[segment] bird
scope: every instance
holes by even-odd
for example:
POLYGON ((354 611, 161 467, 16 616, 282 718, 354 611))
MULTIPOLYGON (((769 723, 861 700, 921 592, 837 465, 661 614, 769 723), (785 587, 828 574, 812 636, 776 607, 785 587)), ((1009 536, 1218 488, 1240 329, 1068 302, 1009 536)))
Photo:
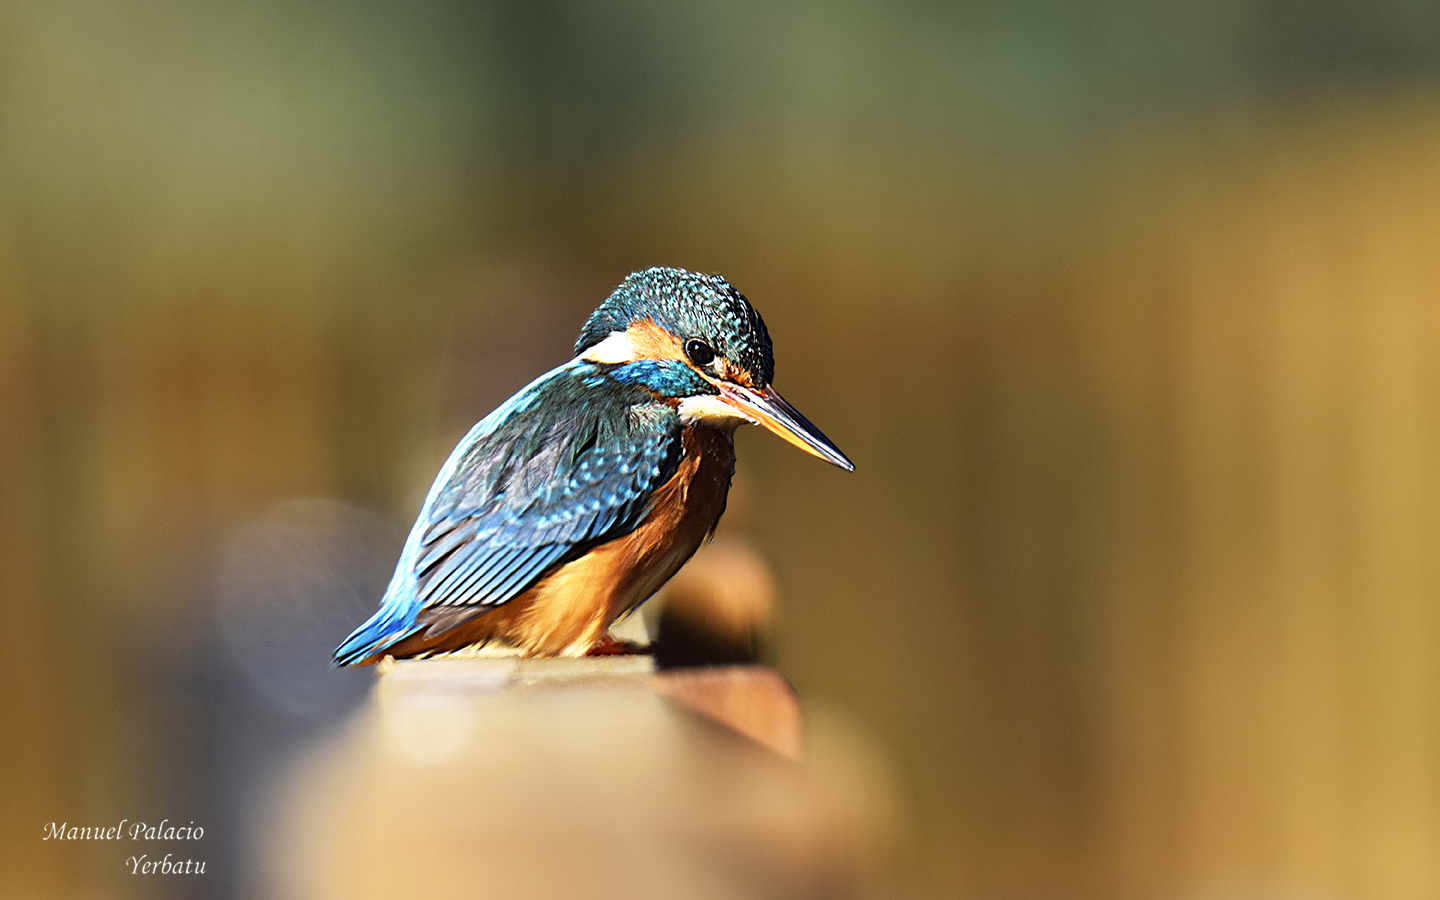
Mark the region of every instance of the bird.
POLYGON ((334 650, 333 664, 343 666, 439 655, 490 643, 508 646, 526 657, 577 657, 635 650, 609 634, 611 624, 655 593, 711 535, 724 511, 735 464, 733 434, 741 424, 756 424, 848 472, 855 466, 837 446, 775 391, 772 341, 763 320, 745 297, 722 277, 662 266, 631 273, 588 317, 576 342, 573 358, 531 382, 472 427, 447 458, 424 501, 377 611, 334 650))

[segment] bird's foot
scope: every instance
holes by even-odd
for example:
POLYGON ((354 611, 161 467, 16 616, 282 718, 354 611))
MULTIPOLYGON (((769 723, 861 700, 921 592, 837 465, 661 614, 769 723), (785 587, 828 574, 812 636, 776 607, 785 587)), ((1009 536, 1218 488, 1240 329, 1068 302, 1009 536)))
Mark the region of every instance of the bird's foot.
POLYGON ((604 635, 595 641, 584 655, 591 656, 633 655, 652 652, 652 645, 644 645, 629 641, 618 639, 610 635, 604 635))

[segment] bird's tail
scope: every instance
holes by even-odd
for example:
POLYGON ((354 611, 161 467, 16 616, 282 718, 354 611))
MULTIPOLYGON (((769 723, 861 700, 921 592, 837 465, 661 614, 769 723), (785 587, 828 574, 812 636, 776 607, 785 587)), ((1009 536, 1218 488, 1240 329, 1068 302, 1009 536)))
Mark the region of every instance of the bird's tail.
POLYGON ((374 662, 387 647, 419 630, 415 620, 415 609, 409 604, 399 604, 387 602, 368 620, 358 628, 335 649, 333 656, 333 666, 344 666, 374 662))

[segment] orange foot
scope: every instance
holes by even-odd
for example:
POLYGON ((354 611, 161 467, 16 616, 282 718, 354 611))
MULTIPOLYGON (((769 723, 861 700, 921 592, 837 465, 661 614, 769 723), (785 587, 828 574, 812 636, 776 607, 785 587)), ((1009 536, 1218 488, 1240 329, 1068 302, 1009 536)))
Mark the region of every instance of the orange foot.
POLYGON ((633 655, 651 652, 651 646, 638 644, 630 641, 621 640, 609 635, 605 635, 598 639, 585 654, 589 656, 633 655))

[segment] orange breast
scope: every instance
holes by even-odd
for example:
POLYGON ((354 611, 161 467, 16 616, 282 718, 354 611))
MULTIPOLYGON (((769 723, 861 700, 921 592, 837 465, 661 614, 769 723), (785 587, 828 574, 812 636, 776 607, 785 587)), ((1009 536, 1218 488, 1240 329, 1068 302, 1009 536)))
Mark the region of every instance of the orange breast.
POLYGON ((675 475, 656 492, 644 521, 631 533, 601 546, 552 573, 516 600, 529 600, 508 636, 532 655, 582 655, 623 614, 648 598, 686 562, 713 529, 724 509, 734 465, 732 432, 700 426, 685 429, 682 459, 675 475))

